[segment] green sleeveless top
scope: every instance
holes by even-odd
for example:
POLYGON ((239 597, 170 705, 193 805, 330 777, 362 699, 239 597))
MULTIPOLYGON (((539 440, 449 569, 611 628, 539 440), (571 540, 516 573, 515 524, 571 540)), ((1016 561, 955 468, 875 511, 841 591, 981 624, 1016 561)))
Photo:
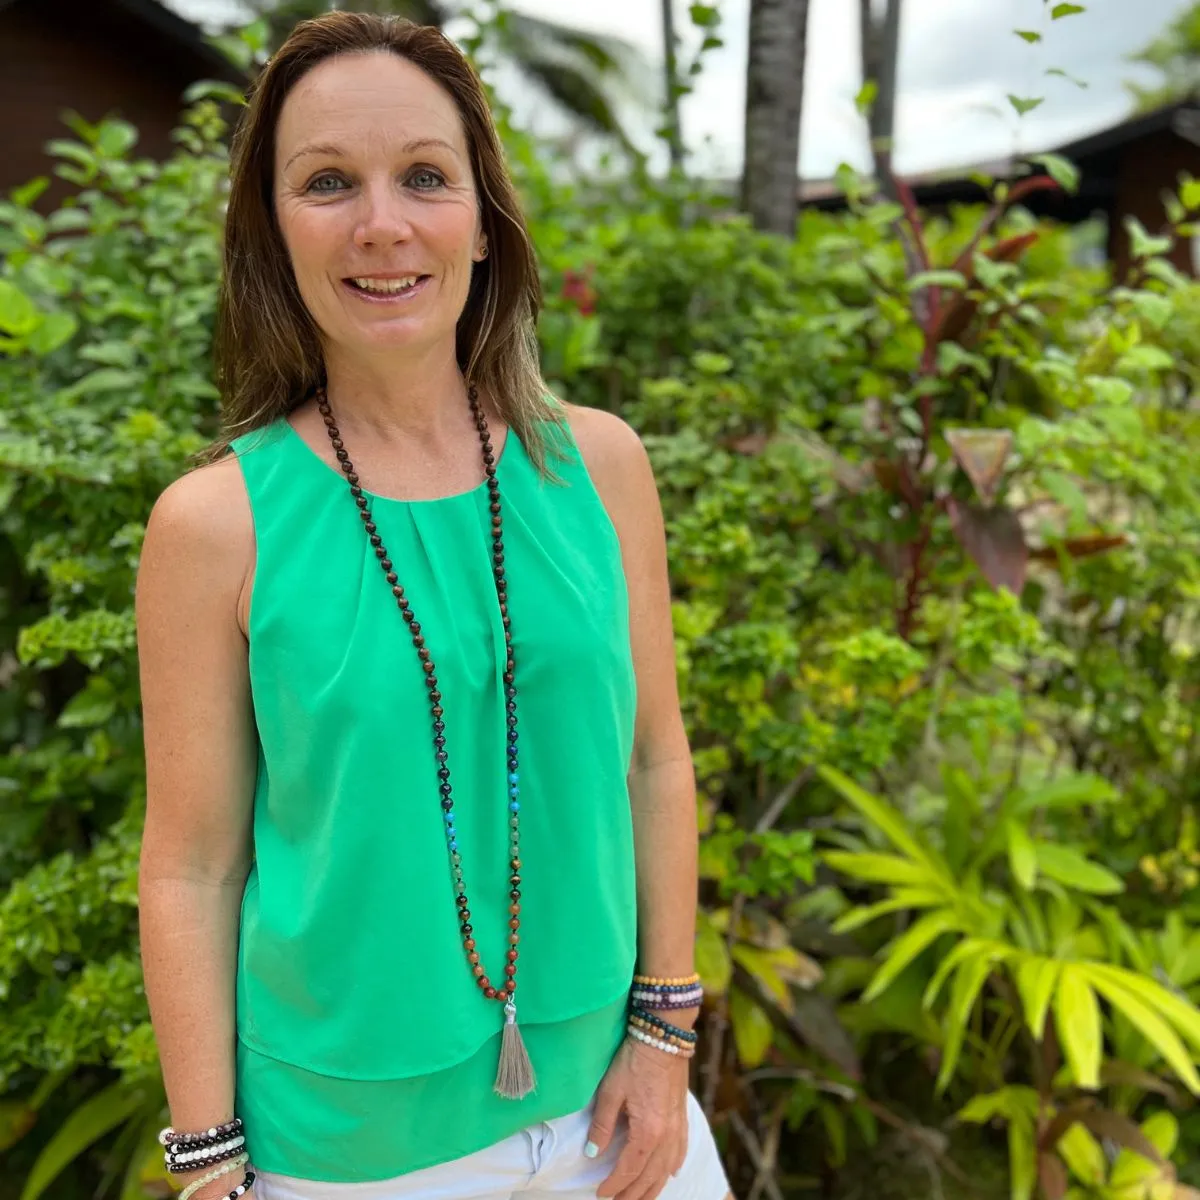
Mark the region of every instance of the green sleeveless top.
MULTIPOLYGON (((347 1182, 387 1178, 470 1153, 534 1123, 586 1106, 620 1042, 637 943, 632 824, 626 780, 632 749, 636 693, 629 639, 627 596, 618 538, 567 428, 546 427, 564 453, 545 481, 511 430, 498 463, 520 723, 522 902, 517 1000, 519 1022, 538 1076, 538 1090, 519 1102, 492 1094, 504 1009, 480 994, 463 951, 445 837, 424 672, 340 472, 320 458, 284 419, 234 442, 253 514, 257 561, 249 618, 249 681, 260 749, 253 818, 254 860, 242 904, 237 970, 237 1106, 256 1167, 302 1178, 347 1182)), ((374 518, 437 665, 462 860, 477 947, 492 979, 501 978, 508 944, 508 830, 503 631, 493 582, 487 488, 434 500, 402 501, 369 495, 374 518)))

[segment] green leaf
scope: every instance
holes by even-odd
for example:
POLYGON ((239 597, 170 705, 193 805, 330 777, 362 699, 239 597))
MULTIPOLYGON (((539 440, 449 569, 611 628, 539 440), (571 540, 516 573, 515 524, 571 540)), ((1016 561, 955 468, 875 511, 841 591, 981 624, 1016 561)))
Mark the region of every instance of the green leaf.
POLYGON ((1020 38, 1030 44, 1035 44, 1042 41, 1042 34, 1038 31, 1017 29, 1012 32, 1020 38))
POLYGON ((961 966, 956 974, 949 1003, 943 1024, 945 1039, 942 1062, 936 1085, 939 1093, 944 1091, 953 1077, 970 1020, 971 1012, 981 990, 991 971, 991 960, 987 957, 981 956, 972 959, 961 966))
POLYGON ((1084 5, 1064 2, 1055 5, 1051 12, 1051 20, 1058 20, 1073 15, 1084 13, 1086 9, 1084 5))
POLYGON ((1081 1089, 1094 1090, 1099 1087, 1099 1072, 1102 1050, 1101 1017, 1096 996, 1083 969, 1071 963, 1064 963, 1054 999, 1054 1008, 1057 1032, 1076 1085, 1081 1089))
POLYGON ((1007 822, 1006 830, 1009 860, 1013 876, 1021 887, 1030 890, 1034 887, 1037 876, 1037 857, 1034 844, 1022 822, 1014 819, 1007 822))
POLYGON ((689 6, 689 15, 693 25, 705 29, 714 27, 719 24, 719 9, 713 5, 696 3, 689 6))
POLYGON ((62 1171, 96 1141, 128 1118, 145 1100, 145 1092, 118 1081, 97 1093, 74 1110, 49 1139, 29 1172, 19 1200, 37 1200, 62 1171))
MULTIPOLYGON (((1140 1196, 1137 1186, 1161 1178, 1161 1167, 1134 1151, 1122 1148, 1115 1161, 1109 1179, 1110 1188, 1124 1199, 1131 1194, 1138 1200, 1140 1196)), ((1158 1111, 1141 1124, 1142 1132, 1164 1161, 1170 1159, 1177 1145, 1179 1133, 1178 1122, 1170 1112, 1158 1111)), ((1154 1200, 1159 1200, 1158 1194, 1146 1192, 1154 1200)))
POLYGON ((1086 81, 1081 80, 1071 75, 1062 68, 1054 67, 1046 70, 1044 75, 1060 77, 1065 79, 1081 89, 1087 89, 1089 85, 1086 81))
POLYGON ((1024 794, 1017 807, 1018 813, 1028 813, 1045 809, 1070 810, 1089 805, 1098 805, 1112 802, 1120 796, 1117 790, 1108 780, 1096 775, 1083 773, 1064 776, 1034 789, 1024 794))
POLYGON ((728 988, 732 973, 732 965, 725 938, 713 925, 707 911, 702 909, 698 915, 695 945, 695 968, 701 978, 705 991, 717 995, 723 994, 728 988))
POLYGON ((774 1031, 770 1019, 760 1006, 739 989, 733 988, 730 998, 730 1017, 734 1035, 734 1039, 740 1062, 745 1069, 752 1069, 762 1064, 773 1041, 774 1031))
POLYGON ((884 991, 908 965, 940 936, 960 929, 962 923, 953 911, 942 909, 925 915, 915 923, 890 946, 885 959, 863 995, 863 1001, 869 1003, 884 991))
POLYGON ((1039 107, 1044 101, 1044 97, 1028 98, 1022 98, 1010 93, 1007 98, 1012 106, 1021 117, 1039 107))
POLYGON ((826 851, 823 856, 826 863, 835 870, 867 882, 891 884, 903 884, 928 887, 938 881, 924 865, 896 855, 834 851, 826 851))
POLYGON ((965 290, 967 283, 966 279, 960 272, 946 269, 921 271, 911 276, 907 281, 907 290, 912 291, 927 287, 936 286, 949 288, 957 290, 965 290))
POLYGON ((27 338, 27 346, 32 353, 39 356, 49 355, 71 340, 79 326, 77 319, 69 313, 62 312, 48 314, 27 338))
POLYGON ((1107 976, 1097 973, 1089 977, 1095 989, 1141 1033, 1193 1094, 1200 1095, 1200 1078, 1191 1056, 1177 1034, 1163 1018, 1131 991, 1115 983, 1107 976))
POLYGON ((22 337, 32 332, 39 322, 41 316, 32 301, 12 283, 0 278, 0 331, 16 337, 22 337))
POLYGON ((1063 156, 1051 153, 1044 153, 1030 157, 1030 161, 1042 166, 1048 175, 1066 191, 1074 194, 1078 189, 1080 181, 1080 172, 1077 166, 1063 156))
POLYGON ((1041 873, 1056 881, 1076 890, 1096 895, 1110 895, 1122 893, 1125 889, 1122 880, 1110 871, 1086 858, 1078 851, 1070 847, 1038 842, 1036 846, 1037 863, 1041 873))
POLYGON ((109 118, 101 124, 96 144, 97 149, 107 158, 122 158, 131 150, 138 140, 138 129, 127 122, 109 118))
POLYGON ((1127 214, 1123 222, 1130 239, 1130 247, 1132 255, 1135 259, 1153 258, 1166 254, 1172 246, 1172 237, 1165 235, 1152 237, 1137 218, 1127 214))
POLYGON ((1076 1122, 1069 1127, 1059 1139, 1056 1149, 1073 1175, 1082 1182, 1094 1186, 1101 1184, 1105 1181, 1108 1171, 1107 1159, 1100 1144, 1082 1124, 1076 1122))
POLYGON ((861 115, 866 116, 870 111, 878 95, 879 87, 878 82, 873 79, 867 79, 857 94, 854 101, 856 109, 861 115))
POLYGON ((932 872, 944 877, 948 875, 932 853, 925 848, 910 830, 904 818, 888 804, 870 794, 837 769, 822 765, 817 771, 827 784, 837 791, 891 842, 894 846, 912 859, 929 867, 932 872))
POLYGON ((732 948, 733 959, 745 969, 778 1003, 784 1011, 790 1013, 793 1008, 792 998, 787 984, 781 977, 773 960, 771 952, 739 941, 732 948))
POLYGON ((1171 354, 1159 347, 1147 344, 1142 344, 1132 347, 1121 356, 1115 365, 1117 370, 1129 372, 1142 370, 1149 371, 1161 371, 1174 369, 1176 365, 1175 360, 1171 354))
POLYGON ((1030 956, 1022 959, 1016 968, 1016 983, 1021 1000, 1027 1026, 1035 1039, 1040 1042, 1044 1035, 1046 1018, 1062 964, 1054 959, 1030 956))
POLYGON ((1009 1169, 1010 1175, 1010 1200, 1031 1200, 1037 1180, 1037 1153, 1033 1117, 1011 1120, 1008 1127, 1009 1169))
POLYGON ((92 675, 82 690, 72 697, 59 716, 58 723, 62 728, 81 728, 92 727, 106 723, 115 714, 117 697, 112 684, 102 676, 92 675))
POLYGON ((857 907, 848 911, 836 920, 831 928, 834 933, 845 934, 861 928, 882 916, 899 911, 932 907, 944 904, 947 898, 939 892, 918 888, 898 888, 890 898, 872 905, 857 907))

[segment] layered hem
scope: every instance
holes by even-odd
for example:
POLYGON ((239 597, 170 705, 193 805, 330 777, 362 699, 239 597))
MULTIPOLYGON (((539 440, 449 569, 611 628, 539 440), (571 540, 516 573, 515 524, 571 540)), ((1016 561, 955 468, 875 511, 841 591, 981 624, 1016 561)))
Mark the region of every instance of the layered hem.
POLYGON ((501 1099, 492 1092, 500 1041, 499 1031, 467 1059, 432 1074, 385 1080, 348 1079, 313 1072, 262 1052, 240 1039, 237 1048, 237 1111, 246 1124, 248 1149, 255 1167, 277 1174, 329 1183, 385 1180, 472 1154, 532 1125, 587 1108, 625 1035, 625 995, 600 1009, 560 1022, 522 1025, 522 1031, 539 1079, 536 1091, 519 1101, 501 1099))

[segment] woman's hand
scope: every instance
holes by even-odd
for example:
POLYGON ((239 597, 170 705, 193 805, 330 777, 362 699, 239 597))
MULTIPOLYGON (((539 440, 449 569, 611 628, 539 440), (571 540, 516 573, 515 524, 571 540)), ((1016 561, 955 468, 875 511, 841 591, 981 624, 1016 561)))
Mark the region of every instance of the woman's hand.
POLYGON ((655 1200, 668 1180, 683 1166, 688 1144, 687 1098, 689 1082, 688 1060, 629 1039, 622 1045, 598 1089, 589 1136, 588 1156, 601 1155, 609 1146, 622 1112, 628 1124, 628 1138, 610 1175, 597 1189, 597 1197, 621 1200, 655 1200))

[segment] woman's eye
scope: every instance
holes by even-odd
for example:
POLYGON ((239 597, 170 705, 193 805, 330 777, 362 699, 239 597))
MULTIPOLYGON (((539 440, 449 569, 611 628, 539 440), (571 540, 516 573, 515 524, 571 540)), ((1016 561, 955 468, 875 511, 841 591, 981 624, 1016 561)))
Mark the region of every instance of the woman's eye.
POLYGON ((309 192, 331 194, 342 189, 345 185, 343 180, 335 175, 321 175, 312 180, 308 188, 309 192))
POLYGON ((420 190, 431 190, 441 186, 444 181, 439 173, 430 169, 420 169, 410 175, 409 180, 420 190))

